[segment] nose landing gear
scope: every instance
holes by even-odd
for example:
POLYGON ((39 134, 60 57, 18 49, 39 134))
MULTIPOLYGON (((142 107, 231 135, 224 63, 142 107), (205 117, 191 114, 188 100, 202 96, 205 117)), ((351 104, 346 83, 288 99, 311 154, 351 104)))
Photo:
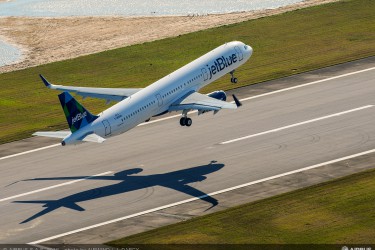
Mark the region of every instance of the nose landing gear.
POLYGON ((231 83, 237 83, 238 81, 238 80, 235 76, 234 78, 234 74, 235 70, 234 70, 230 72, 231 78, 231 83))

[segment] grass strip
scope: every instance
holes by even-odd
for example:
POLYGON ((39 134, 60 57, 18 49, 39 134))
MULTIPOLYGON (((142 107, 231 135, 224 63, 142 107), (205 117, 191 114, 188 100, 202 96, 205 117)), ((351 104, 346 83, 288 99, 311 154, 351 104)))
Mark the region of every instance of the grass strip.
MULTIPOLYGON (((0 144, 28 137, 37 130, 52 130, 66 128, 66 122, 57 98, 57 92, 47 90, 37 75, 42 72, 52 83, 79 86, 106 87, 144 87, 227 41, 239 40, 251 45, 255 51, 251 60, 237 70, 238 85, 230 84, 229 76, 219 80, 205 88, 203 92, 221 89, 225 90, 287 76, 357 59, 375 55, 375 0, 344 0, 339 2, 312 7, 277 15, 192 33, 175 37, 113 50, 8 73, 0 74, 0 144)), ((82 102, 92 113, 98 113, 109 106, 104 106, 104 101, 89 99, 82 102)))
POLYGON ((157 229, 138 234, 107 243, 108 245, 145 244, 271 244, 375 244, 375 232, 374 228, 375 222, 374 206, 375 196, 375 170, 370 170, 306 188, 232 208, 226 210, 157 229))

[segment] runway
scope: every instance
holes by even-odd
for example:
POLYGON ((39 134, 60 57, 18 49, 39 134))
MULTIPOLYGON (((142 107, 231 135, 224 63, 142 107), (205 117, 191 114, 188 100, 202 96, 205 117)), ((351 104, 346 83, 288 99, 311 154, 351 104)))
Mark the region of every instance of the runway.
MULTIPOLYGON (((0 222, 0 243, 28 243, 81 228, 149 210, 247 183, 369 150, 375 149, 375 73, 374 62, 370 61, 365 68, 357 69, 355 64, 332 77, 325 77, 317 71, 300 80, 306 85, 271 94, 248 98, 240 109, 233 111, 220 111, 217 115, 207 114, 200 116, 192 113, 193 124, 190 128, 180 127, 178 118, 167 119, 141 126, 102 144, 86 144, 70 147, 54 147, 0 160, 0 222)), ((202 198, 202 212, 220 206, 220 202, 213 195, 202 198)), ((251 86, 235 90, 243 99, 246 93, 258 87, 251 86)), ((294 86, 292 78, 287 79, 285 84, 294 86)), ((301 83, 294 79, 297 87, 301 83)))

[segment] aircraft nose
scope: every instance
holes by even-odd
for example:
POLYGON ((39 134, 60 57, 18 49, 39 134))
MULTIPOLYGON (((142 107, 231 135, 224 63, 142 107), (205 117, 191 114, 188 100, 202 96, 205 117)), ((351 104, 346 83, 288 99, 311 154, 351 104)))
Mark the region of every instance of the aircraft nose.
POLYGON ((250 58, 253 52, 253 48, 251 46, 247 45, 244 46, 244 51, 246 55, 250 58))

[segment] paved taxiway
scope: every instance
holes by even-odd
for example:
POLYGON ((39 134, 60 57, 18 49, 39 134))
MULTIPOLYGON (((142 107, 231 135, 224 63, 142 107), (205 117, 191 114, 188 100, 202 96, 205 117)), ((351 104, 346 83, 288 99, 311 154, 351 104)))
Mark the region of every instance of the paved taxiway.
MULTIPOLYGON (((221 111, 215 116, 208 114, 198 117, 193 113, 193 127, 180 127, 176 118, 141 126, 125 134, 107 141, 103 144, 85 144, 73 147, 55 147, 6 159, 0 161, 1 174, 0 179, 0 243, 24 243, 38 240, 76 229, 154 208, 260 179, 375 148, 375 96, 375 69, 319 83, 245 101, 242 108, 235 111, 221 111), (221 143, 250 135, 258 135, 225 144, 221 143)), ((203 200, 200 206, 202 211, 218 204, 214 195, 203 200)), ((303 80, 309 82, 325 77, 316 72, 303 80)), ((358 66, 352 64, 352 70, 344 67, 339 74, 349 73, 358 66)), ((375 67, 374 60, 369 60, 365 68, 375 67)), ((253 87, 236 90, 242 92, 242 96, 253 87)), ((329 74, 335 74, 333 69, 329 74)))

